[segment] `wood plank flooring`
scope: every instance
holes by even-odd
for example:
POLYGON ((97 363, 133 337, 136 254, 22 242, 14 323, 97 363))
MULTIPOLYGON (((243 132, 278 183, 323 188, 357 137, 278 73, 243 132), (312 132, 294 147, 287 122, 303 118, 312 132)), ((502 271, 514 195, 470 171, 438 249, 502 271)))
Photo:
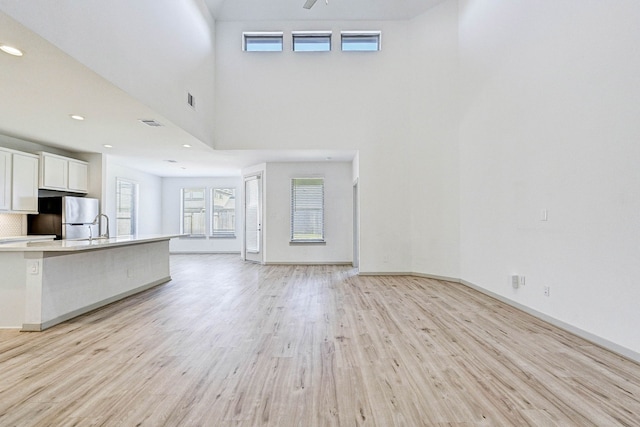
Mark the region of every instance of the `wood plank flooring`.
POLYGON ((640 426, 640 366, 461 285, 416 277, 358 277, 353 269, 341 266, 261 266, 242 262, 236 255, 173 255, 172 264, 173 281, 39 333, 0 331, 0 426, 429 426, 640 426))

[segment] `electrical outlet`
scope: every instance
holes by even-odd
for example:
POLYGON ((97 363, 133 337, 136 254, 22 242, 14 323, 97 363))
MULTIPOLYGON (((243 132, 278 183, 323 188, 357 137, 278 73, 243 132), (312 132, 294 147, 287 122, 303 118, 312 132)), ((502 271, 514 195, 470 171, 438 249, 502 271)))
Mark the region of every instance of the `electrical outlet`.
POLYGON ((513 288, 518 288, 520 283, 519 276, 517 275, 512 275, 511 278, 511 283, 513 288))
POLYGON ((544 289, 544 295, 547 297, 551 296, 550 295, 550 288, 549 286, 545 286, 544 289))
POLYGON ((524 286, 526 282, 525 281, 525 276, 519 275, 512 275, 511 278, 511 284, 514 289, 516 289, 521 286, 524 286))

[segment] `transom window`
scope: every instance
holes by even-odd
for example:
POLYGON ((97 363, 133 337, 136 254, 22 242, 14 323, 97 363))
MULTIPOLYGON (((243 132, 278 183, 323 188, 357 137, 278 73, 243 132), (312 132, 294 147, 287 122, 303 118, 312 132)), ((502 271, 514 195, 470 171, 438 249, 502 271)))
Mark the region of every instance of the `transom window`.
POLYGON ((360 32, 354 31, 343 31, 341 34, 341 47, 342 51, 379 51, 381 48, 381 31, 375 31, 360 32))
POLYGON ((243 35, 243 50, 249 52, 277 52, 283 50, 283 32, 245 32, 243 35))
POLYGON ((314 52, 331 51, 331 31, 292 31, 293 45, 293 50, 297 52, 314 52))

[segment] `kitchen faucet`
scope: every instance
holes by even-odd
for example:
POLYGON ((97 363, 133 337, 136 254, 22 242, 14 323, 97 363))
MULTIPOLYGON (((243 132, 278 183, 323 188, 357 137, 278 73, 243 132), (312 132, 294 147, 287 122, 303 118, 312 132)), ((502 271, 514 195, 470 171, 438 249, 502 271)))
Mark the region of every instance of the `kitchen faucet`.
POLYGON ((98 224, 99 226, 99 238, 103 237, 108 239, 109 237, 109 219, 107 215, 102 213, 99 213, 95 218, 92 224, 94 225, 98 224), (106 219, 106 233, 104 234, 100 234, 101 229, 100 224, 101 226, 100 221, 101 217, 105 217, 106 219))

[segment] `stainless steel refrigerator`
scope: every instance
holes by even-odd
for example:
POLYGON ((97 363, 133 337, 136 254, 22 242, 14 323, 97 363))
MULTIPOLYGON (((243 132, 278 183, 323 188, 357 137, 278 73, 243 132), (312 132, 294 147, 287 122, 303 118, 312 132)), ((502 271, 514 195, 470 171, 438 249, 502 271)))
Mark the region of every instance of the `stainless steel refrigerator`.
POLYGON ((87 239, 91 237, 98 237, 100 233, 99 222, 95 221, 99 213, 99 199, 69 196, 61 196, 57 197, 44 197, 39 199, 37 215, 29 215, 28 222, 28 235, 56 235, 56 239, 87 239))

